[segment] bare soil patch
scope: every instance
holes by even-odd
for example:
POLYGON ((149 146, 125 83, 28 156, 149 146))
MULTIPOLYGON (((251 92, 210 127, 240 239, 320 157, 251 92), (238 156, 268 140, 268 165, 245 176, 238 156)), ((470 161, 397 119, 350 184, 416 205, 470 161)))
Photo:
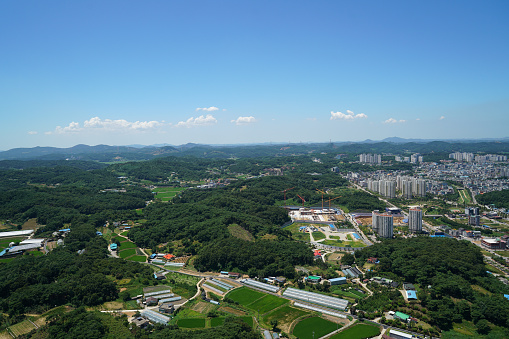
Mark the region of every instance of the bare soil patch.
POLYGON ((247 313, 243 311, 232 308, 228 306, 223 306, 219 308, 219 311, 221 311, 235 315, 240 316, 246 315, 247 313))

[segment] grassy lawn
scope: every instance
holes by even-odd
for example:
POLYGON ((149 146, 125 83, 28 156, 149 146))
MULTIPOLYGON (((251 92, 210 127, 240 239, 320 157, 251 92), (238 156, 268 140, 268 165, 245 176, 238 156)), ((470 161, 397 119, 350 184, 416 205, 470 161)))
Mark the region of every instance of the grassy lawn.
POLYGON ((185 319, 179 319, 177 323, 179 327, 186 328, 204 328, 206 319, 202 318, 189 318, 185 319))
POLYGON ((505 257, 509 257, 509 251, 496 251, 496 253, 500 255, 505 257))
POLYGON ((278 307, 287 303, 288 303, 288 300, 271 295, 268 294, 263 297, 250 304, 247 305, 247 307, 262 314, 266 313, 278 307))
POLYGON ((226 297, 227 297, 235 301, 244 306, 252 303, 258 299, 262 298, 265 294, 260 292, 255 291, 245 287, 241 287, 241 288, 236 289, 227 294, 226 297))
POLYGON ((346 247, 351 247, 356 248, 365 247, 366 245, 361 241, 350 241, 332 240, 326 240, 320 243, 331 246, 346 247))
POLYGON ((119 254, 120 257, 125 259, 126 258, 132 256, 136 254, 136 250, 135 248, 131 248, 123 251, 120 251, 119 254))
POLYGON ((232 224, 228 226, 228 229, 230 233, 233 237, 248 241, 253 241, 255 240, 252 234, 248 231, 241 227, 240 225, 236 224, 232 224))
POLYGON ((379 335, 381 331, 379 327, 377 326, 365 324, 357 324, 331 337, 331 339, 362 339, 374 337, 379 335))
POLYGON ((292 334, 301 339, 308 339, 319 338, 337 329, 338 325, 337 324, 319 317, 311 317, 303 320, 298 323, 295 327, 292 334))
POLYGON ((504 275, 506 274, 497 268, 489 264, 487 264, 485 265, 487 270, 493 273, 502 274, 500 275, 504 275))

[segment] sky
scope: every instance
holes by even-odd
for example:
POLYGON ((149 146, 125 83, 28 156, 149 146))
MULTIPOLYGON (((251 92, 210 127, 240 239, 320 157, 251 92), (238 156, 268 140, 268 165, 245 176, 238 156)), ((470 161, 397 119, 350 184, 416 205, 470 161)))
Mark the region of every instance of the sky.
POLYGON ((3 129, 0 135, 0 149, 41 146, 68 147, 78 144, 141 145, 199 143, 214 144, 312 142, 380 140, 387 137, 440 139, 509 137, 509 1, 432 0, 428 1, 262 1, 171 1, 90 0, 86 1, 7 1, 0 1, 0 119, 3 129))

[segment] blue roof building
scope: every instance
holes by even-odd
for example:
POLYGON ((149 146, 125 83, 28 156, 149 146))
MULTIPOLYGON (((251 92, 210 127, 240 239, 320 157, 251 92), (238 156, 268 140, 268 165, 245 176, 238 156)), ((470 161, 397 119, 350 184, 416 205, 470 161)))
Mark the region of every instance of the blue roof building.
POLYGON ((504 294, 504 297, 509 300, 509 294, 504 294))
POLYGON ((417 300, 417 298, 416 291, 412 290, 407 290, 409 291, 406 291, 408 301, 409 300, 414 299, 412 300, 417 300))
POLYGON ((116 243, 112 243, 110 246, 111 251, 112 250, 116 250, 118 247, 116 243))

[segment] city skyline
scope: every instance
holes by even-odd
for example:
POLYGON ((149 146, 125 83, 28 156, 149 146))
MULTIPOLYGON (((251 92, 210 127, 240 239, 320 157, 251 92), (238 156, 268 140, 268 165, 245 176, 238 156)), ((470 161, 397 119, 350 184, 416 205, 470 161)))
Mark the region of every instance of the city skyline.
POLYGON ((502 0, 485 3, 466 1, 411 3, 401 1, 381 2, 370 1, 360 4, 327 1, 319 4, 280 1, 251 3, 190 1, 183 3, 156 1, 144 4, 133 1, 110 1, 103 3, 29 2, 0 4, 0 28, 5 33, 0 39, 5 51, 0 57, 2 67, 0 108, 4 129, 0 141, 0 149, 41 146, 68 147, 78 144, 143 145, 196 143, 217 144, 311 142, 379 140, 389 137, 436 139, 504 138, 508 136, 505 127, 509 121, 509 73, 508 4, 502 0))

